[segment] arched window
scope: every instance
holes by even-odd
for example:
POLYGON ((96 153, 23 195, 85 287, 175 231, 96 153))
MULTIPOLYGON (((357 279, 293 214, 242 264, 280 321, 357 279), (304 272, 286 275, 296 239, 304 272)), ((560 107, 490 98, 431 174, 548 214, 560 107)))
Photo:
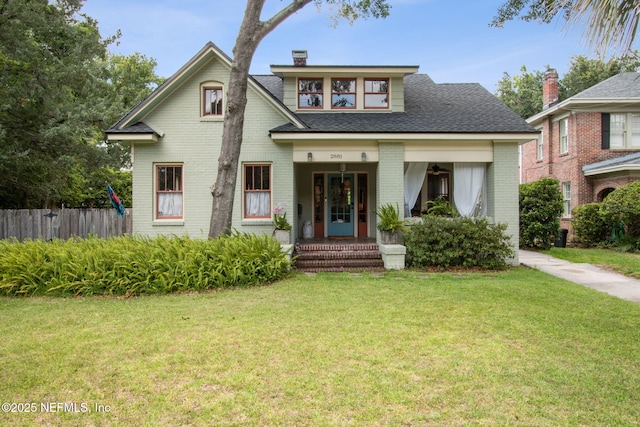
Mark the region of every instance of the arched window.
POLYGON ((206 82, 201 84, 201 116, 206 117, 208 116, 219 117, 223 116, 224 110, 223 95, 224 95, 222 83, 213 81, 211 82, 206 82))
POLYGON ((599 192, 597 196, 597 200, 598 202, 602 202, 606 196, 615 190, 615 188, 605 188, 599 192))

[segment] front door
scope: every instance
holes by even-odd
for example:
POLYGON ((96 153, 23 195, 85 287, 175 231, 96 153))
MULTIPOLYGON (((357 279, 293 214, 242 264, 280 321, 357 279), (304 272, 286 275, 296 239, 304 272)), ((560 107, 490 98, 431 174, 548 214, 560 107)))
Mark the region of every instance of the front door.
POLYGON ((328 236, 354 236, 354 202, 353 198, 354 182, 354 174, 328 174, 329 192, 328 215, 328 236))

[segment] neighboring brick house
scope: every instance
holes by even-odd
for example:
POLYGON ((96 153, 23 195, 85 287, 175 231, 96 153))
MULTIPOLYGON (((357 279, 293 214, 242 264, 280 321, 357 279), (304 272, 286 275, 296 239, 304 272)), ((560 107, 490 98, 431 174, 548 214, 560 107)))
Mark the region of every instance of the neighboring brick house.
MULTIPOLYGON (((479 84, 437 84, 412 65, 353 66, 349 65, 306 65, 306 51, 293 51, 294 65, 271 65, 272 74, 250 76, 233 217, 233 227, 241 232, 272 233, 274 207, 283 206, 292 225, 291 244, 300 240, 308 229, 314 238, 363 238, 381 241, 376 226, 376 210, 385 203, 398 204, 407 213, 419 211, 422 204, 438 195, 446 198, 469 215, 484 214, 506 225, 515 248, 518 241, 518 146, 534 136, 535 130, 479 84)), ((109 140, 130 144, 133 163, 133 230, 140 235, 181 234, 206 238, 211 214, 211 187, 215 180, 225 111, 225 93, 229 80, 231 59, 210 42, 183 67, 106 132, 109 140)))
POLYGON ((565 205, 560 227, 570 229, 571 210, 577 206, 588 203, 602 201, 605 196, 615 189, 640 178, 640 73, 620 73, 562 102, 558 102, 558 73, 552 69, 547 71, 543 79, 543 111, 527 119, 528 123, 540 131, 538 139, 527 142, 521 148, 521 183, 529 183, 547 177, 559 179, 565 205))

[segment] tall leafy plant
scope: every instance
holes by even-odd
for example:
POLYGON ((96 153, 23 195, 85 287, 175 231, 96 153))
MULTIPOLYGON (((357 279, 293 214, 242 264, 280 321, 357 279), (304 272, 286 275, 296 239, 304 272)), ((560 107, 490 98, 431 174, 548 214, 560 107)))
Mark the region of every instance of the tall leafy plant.
POLYGON ((563 200, 558 180, 550 178, 544 178, 540 180, 526 184, 521 184, 519 189, 520 233, 520 247, 549 249, 560 231, 560 217, 563 211, 563 200))

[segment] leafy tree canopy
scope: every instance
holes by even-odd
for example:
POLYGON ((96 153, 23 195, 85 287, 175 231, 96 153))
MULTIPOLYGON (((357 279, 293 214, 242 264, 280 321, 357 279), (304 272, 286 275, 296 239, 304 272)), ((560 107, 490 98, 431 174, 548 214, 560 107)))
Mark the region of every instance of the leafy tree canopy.
MULTIPOLYGON (((607 61, 596 59, 590 59, 583 55, 578 55, 571 58, 569 71, 559 80, 559 101, 567 99, 614 75, 624 72, 634 72, 640 70, 640 56, 636 50, 627 55, 622 57, 614 57, 607 61)), ((540 70, 529 72, 524 65, 521 69, 521 74, 512 76, 505 72, 502 79, 497 84, 496 96, 523 118, 528 118, 542 111, 542 82, 545 72, 540 70)))
POLYGON ((490 25, 497 27, 501 27, 508 21, 519 18, 528 21, 537 21, 543 23, 549 23, 558 16, 565 21, 566 26, 578 25, 585 28, 583 36, 598 51, 603 53, 608 49, 625 53, 629 51, 637 33, 639 16, 637 0, 508 0, 503 3, 490 25))
POLYGON ((0 4, 0 119, 0 208, 37 208, 61 206, 76 206, 84 198, 78 188, 92 180, 91 175, 104 166, 117 170, 126 165, 129 156, 119 147, 109 147, 104 143, 103 130, 112 124, 151 90, 159 79, 152 73, 156 62, 137 54, 130 57, 108 55, 107 48, 118 36, 102 39, 96 21, 80 12, 84 0, 3 0, 0 4))

